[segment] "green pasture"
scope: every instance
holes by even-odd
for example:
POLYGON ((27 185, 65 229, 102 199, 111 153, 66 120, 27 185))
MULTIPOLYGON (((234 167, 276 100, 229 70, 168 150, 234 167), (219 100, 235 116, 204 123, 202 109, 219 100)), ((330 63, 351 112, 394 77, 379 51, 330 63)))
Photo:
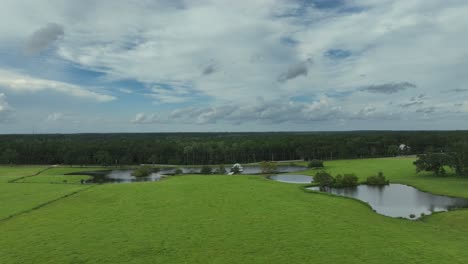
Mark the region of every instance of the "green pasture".
MULTIPOLYGON (((300 185, 275 182, 260 176, 183 175, 170 177, 159 182, 91 185, 35 183, 0 183, 0 218, 20 212, 24 212, 0 222, 0 263, 222 263, 416 263, 468 263, 468 236, 468 209, 436 214, 417 221, 390 218, 375 213, 366 205, 351 199, 304 191, 300 185)), ((362 179, 381 170, 393 182, 409 184, 428 191, 456 196, 468 197, 468 179, 453 177, 434 177, 427 174, 416 174, 410 158, 395 158, 325 162, 326 169, 332 173, 354 173, 362 179)), ((69 170, 82 171, 82 168, 55 168, 28 179, 41 179, 36 177, 65 177, 69 170)), ((306 174, 314 175, 315 170, 306 170, 306 174)))

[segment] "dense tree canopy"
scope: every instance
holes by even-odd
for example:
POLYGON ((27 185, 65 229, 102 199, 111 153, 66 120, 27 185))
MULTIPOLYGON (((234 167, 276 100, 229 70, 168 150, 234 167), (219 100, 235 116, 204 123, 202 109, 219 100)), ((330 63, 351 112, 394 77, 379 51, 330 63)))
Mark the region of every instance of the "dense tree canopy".
POLYGON ((451 156, 451 165, 458 175, 461 175, 468 176, 468 142, 459 142, 452 145, 450 154, 451 156))
POLYGON ((318 132, 274 133, 163 133, 141 134, 101 134, 39 135, 0 135, 0 164, 60 164, 83 165, 93 164, 104 165, 143 164, 224 164, 301 159, 308 160, 321 160, 363 158, 392 156, 402 154, 395 147, 404 144, 411 147, 403 154, 418 154, 423 153, 429 148, 439 152, 447 149, 453 142, 468 141, 468 132, 462 131, 427 131, 395 132, 390 131, 370 132, 318 132))
POLYGON ((414 164, 416 167, 417 172, 425 171, 429 171, 434 173, 437 175, 444 175, 445 171, 444 166, 448 166, 451 164, 449 155, 445 153, 437 153, 427 152, 427 153, 419 155, 418 156, 418 160, 415 161, 414 164))
POLYGON ((438 175, 445 175, 445 167, 450 167, 454 170, 457 175, 464 176, 468 176, 468 142, 457 142, 451 144, 445 151, 435 152, 431 148, 423 154, 417 156, 418 158, 414 163, 418 172, 423 171, 430 171, 438 175))

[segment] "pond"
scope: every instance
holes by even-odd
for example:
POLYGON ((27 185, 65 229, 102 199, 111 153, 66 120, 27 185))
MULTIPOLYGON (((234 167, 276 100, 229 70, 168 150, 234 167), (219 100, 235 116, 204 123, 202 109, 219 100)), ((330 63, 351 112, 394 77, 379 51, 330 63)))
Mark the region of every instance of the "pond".
MULTIPOLYGON (((390 184, 386 186, 374 186, 362 185, 352 188, 327 188, 323 191, 333 194, 358 199, 369 204, 377 213, 387 216, 394 217, 400 217, 410 219, 417 219, 424 215, 428 215, 434 212, 442 212, 457 208, 468 208, 468 199, 443 196, 424 192, 410 186, 399 184, 390 184)), ((308 187, 309 190, 320 191, 319 187, 308 187)))
MULTIPOLYGON (((307 167, 301 166, 296 166, 279 165, 277 168, 276 173, 286 173, 302 171, 307 170, 307 167)), ((261 172, 261 168, 258 166, 250 166, 248 165, 243 167, 243 173, 241 174, 260 174, 261 172)))
MULTIPOLYGON (((147 177, 135 177, 130 174, 134 171, 129 169, 123 170, 113 170, 95 171, 77 172, 68 175, 89 175, 93 177, 91 180, 87 180, 86 183, 127 183, 131 182, 154 181, 158 181, 166 176, 175 174, 176 169, 181 169, 183 174, 196 174, 200 173, 201 167, 180 167, 176 168, 170 167, 172 168, 160 168, 160 172, 154 173, 147 177)), ((278 166, 276 172, 279 173, 293 172, 306 170, 306 167, 298 166, 278 166)), ((260 174, 261 170, 259 166, 245 166, 242 174, 260 174)), ((216 170, 217 166, 212 166, 213 170, 216 170)), ((225 168, 228 170, 230 168, 225 168)))
POLYGON ((302 184, 309 184, 312 182, 313 178, 312 176, 303 175, 295 174, 278 174, 280 175, 276 175, 268 176, 269 179, 281 182, 289 183, 302 184))
MULTIPOLYGON (((161 168, 159 173, 162 174, 175 174, 176 169, 181 169, 183 174, 199 174, 201 170, 201 167, 173 167, 171 168, 161 168)), ((285 173, 303 171, 307 169, 307 167, 301 166, 297 166, 279 165, 281 166, 277 166, 277 171, 276 169, 275 173, 285 173)), ((259 174, 262 172, 260 166, 254 165, 247 165, 243 167, 243 171, 242 174, 259 174)), ((218 169, 218 166, 211 166, 212 170, 215 171, 218 169)), ((226 170, 229 171, 231 167, 225 167, 226 170)))
POLYGON ((92 179, 86 181, 85 183, 126 183, 135 182, 154 181, 158 181, 166 175, 159 173, 153 173, 146 177, 136 177, 131 175, 134 170, 107 170, 105 171, 91 171, 74 173, 68 175, 89 175, 93 177, 92 179))

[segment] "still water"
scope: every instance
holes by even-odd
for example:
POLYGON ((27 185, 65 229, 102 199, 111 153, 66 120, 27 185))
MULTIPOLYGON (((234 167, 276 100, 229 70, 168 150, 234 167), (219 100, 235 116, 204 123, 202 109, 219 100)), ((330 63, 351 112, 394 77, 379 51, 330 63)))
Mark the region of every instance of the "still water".
POLYGON ((304 184, 308 184, 312 182, 313 181, 313 177, 311 176, 295 174, 280 174, 278 175, 273 175, 268 177, 269 179, 281 182, 289 183, 304 184))
POLYGON ((131 175, 134 170, 109 170, 105 171, 98 171, 92 172, 94 171, 78 173, 73 173, 73 175, 89 175, 93 177, 92 179, 86 181, 86 183, 126 183, 135 182, 154 181, 158 181, 164 177, 164 176, 161 172, 157 173, 153 173, 146 177, 136 177, 131 175))
MULTIPOLYGON (((112 170, 88 172, 81 172, 73 173, 73 175, 89 175, 93 177, 91 180, 86 181, 86 183, 127 183, 131 182, 154 181, 158 181, 166 176, 175 174, 176 169, 181 169, 183 174, 196 174, 200 173, 201 167, 180 167, 178 168, 160 168, 160 171, 156 173, 152 173, 149 177, 136 177, 131 175, 133 170, 112 170)), ((276 172, 277 173, 281 173, 302 171, 308 168, 299 166, 278 166, 276 172)), ((261 173, 261 168, 258 166, 245 166, 242 174, 257 174, 261 173)), ((213 166, 213 172, 218 168, 213 166)), ((231 168, 226 168, 227 171, 231 168)))
MULTIPOLYGON (((362 185, 352 188, 327 188, 322 191, 337 195, 358 199, 367 203, 378 213, 386 216, 395 217, 400 217, 410 219, 417 219, 424 215, 428 215, 434 212, 442 212, 457 208, 468 208, 468 199, 462 198, 457 198, 437 195, 421 191, 413 187, 400 184, 390 184, 386 186, 374 186, 362 185)), ((308 187, 307 189, 319 191, 319 187, 308 187)))

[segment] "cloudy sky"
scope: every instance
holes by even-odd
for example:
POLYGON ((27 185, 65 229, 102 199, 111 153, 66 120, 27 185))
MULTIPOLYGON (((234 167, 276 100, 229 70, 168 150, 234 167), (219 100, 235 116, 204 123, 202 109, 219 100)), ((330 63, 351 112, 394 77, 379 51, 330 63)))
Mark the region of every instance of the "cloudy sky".
POLYGON ((235 1, 207 0, 100 0, 64 1, 0 0, 0 133, 142 132, 189 131, 237 131, 352 130, 385 129, 399 130, 430 129, 468 129, 468 0, 239 0, 235 1))

